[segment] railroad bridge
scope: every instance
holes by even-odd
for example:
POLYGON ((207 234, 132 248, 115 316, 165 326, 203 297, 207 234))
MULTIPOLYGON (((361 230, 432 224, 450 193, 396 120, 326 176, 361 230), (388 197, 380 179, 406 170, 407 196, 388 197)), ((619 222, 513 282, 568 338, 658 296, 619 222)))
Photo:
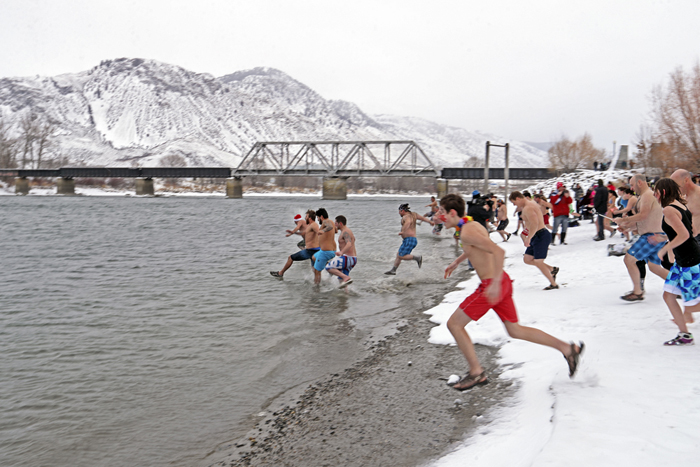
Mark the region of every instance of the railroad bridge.
POLYGON ((486 144, 485 168, 437 168, 419 146, 413 141, 280 141, 255 143, 236 168, 220 167, 64 167, 56 169, 0 169, 0 176, 11 176, 16 178, 16 193, 25 194, 29 192, 29 177, 51 177, 57 179, 57 194, 74 195, 74 178, 136 178, 136 195, 154 195, 153 178, 222 178, 227 180, 226 195, 230 198, 242 198, 242 178, 257 176, 310 176, 323 177, 323 199, 347 199, 346 179, 354 177, 436 177, 439 197, 447 193, 449 180, 483 180, 487 192, 490 179, 505 180, 507 189, 509 179, 545 179, 551 177, 547 169, 519 168, 509 168, 508 145, 486 144), (505 148, 506 168, 489 168, 489 150, 494 146, 505 148))

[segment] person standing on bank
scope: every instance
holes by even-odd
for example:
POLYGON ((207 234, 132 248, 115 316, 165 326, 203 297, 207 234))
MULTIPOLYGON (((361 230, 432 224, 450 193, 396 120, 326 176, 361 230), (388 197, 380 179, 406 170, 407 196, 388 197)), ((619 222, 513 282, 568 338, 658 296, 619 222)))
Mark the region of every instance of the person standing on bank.
POLYGON ((398 268, 402 261, 415 260, 419 268, 422 266, 422 255, 412 255, 411 253, 417 245, 416 230, 416 219, 435 225, 432 220, 411 211, 408 203, 399 205, 399 214, 401 217, 401 230, 398 235, 402 237, 403 241, 398 252, 393 267, 384 274, 388 275, 395 275, 398 268))
POLYGON ((605 232, 605 214, 608 209, 609 189, 604 184, 602 179, 598 179, 598 185, 595 189, 595 193, 593 201, 594 208, 597 213, 597 234, 594 238, 595 241, 601 241, 605 239, 604 230, 605 232))
POLYGON ((557 182, 556 187, 556 192, 550 196, 550 201, 552 208, 552 214, 554 218, 552 233, 552 244, 554 244, 560 225, 561 229, 560 245, 565 244, 566 234, 569 223, 569 218, 570 206, 573 202, 573 200, 570 196, 568 191, 562 182, 557 182))
MULTIPOLYGON (((462 261, 467 259, 471 261, 481 283, 475 292, 463 301, 448 320, 447 326, 469 365, 469 372, 452 387, 461 391, 488 383, 488 376, 479 361, 472 342, 465 328, 470 322, 478 320, 492 308, 503 322, 507 332, 511 337, 550 347, 560 351, 567 361, 570 378, 575 376, 584 347, 584 343, 567 343, 535 328, 520 325, 512 296, 512 281, 503 268, 505 252, 492 241, 484 227, 464 216, 465 210, 465 201, 457 194, 448 194, 440 200, 441 208, 437 215, 441 217, 447 228, 459 227, 463 253, 445 269, 444 277, 448 278, 462 261)), ((537 205, 532 207, 538 211, 537 205)))

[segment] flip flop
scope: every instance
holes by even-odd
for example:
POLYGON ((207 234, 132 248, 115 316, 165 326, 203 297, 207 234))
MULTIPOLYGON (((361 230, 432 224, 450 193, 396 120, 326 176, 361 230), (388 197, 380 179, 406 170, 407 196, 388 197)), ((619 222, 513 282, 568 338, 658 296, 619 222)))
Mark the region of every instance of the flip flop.
POLYGON ((343 289, 345 288, 353 282, 352 278, 351 278, 347 281, 343 282, 339 285, 339 289, 343 289))
POLYGON ((462 391, 470 389, 478 385, 483 385, 488 383, 488 376, 484 370, 483 372, 477 375, 472 375, 468 374, 463 377, 456 383, 452 387, 457 390, 462 391))
POLYGON ((569 367, 569 374, 570 378, 573 378, 577 370, 578 365, 580 360, 580 357, 584 350, 585 346, 584 342, 579 342, 579 350, 577 353, 575 344, 571 342, 571 354, 565 357, 569 367))

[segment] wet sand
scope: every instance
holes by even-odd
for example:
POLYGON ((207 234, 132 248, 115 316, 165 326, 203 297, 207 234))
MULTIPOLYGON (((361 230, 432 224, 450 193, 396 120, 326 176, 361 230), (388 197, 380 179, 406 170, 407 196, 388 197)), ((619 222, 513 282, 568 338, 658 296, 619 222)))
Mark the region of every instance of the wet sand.
POLYGON ((244 438, 221 446, 202 465, 225 466, 283 466, 316 467, 336 465, 349 466, 419 466, 438 458, 458 446, 476 425, 489 422, 490 409, 507 403, 514 390, 512 383, 499 380, 500 369, 495 363, 496 348, 476 346, 479 357, 490 375, 490 383, 462 393, 447 386, 445 379, 451 374, 467 372, 466 362, 456 346, 440 346, 427 343, 430 329, 434 326, 421 311, 411 311, 396 333, 370 346, 368 356, 341 374, 335 374, 308 386, 304 391, 296 391, 294 398, 281 397, 272 401, 258 417, 258 423, 244 438))

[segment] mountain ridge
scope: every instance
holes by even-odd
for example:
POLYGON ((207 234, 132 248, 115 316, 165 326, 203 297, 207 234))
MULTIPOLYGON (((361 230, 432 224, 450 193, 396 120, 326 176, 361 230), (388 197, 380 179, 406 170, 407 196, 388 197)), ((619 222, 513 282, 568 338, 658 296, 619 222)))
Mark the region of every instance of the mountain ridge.
MULTIPOLYGON (((414 140, 437 166, 463 166, 469 158, 483 159, 485 142, 511 143, 510 166, 515 167, 540 167, 545 163, 546 153, 525 143, 440 124, 419 118, 368 114, 352 102, 325 99, 311 88, 275 68, 261 67, 239 71, 218 77, 150 59, 120 58, 105 61, 86 71, 46 77, 0 79, 0 116, 14 123, 15 133, 21 117, 31 112, 53 123, 56 128, 52 150, 78 165, 157 166, 168 156, 179 156, 187 166, 236 166, 256 141, 347 140, 414 140)), ((502 153, 492 150, 491 165, 495 167, 504 165, 502 153)))

